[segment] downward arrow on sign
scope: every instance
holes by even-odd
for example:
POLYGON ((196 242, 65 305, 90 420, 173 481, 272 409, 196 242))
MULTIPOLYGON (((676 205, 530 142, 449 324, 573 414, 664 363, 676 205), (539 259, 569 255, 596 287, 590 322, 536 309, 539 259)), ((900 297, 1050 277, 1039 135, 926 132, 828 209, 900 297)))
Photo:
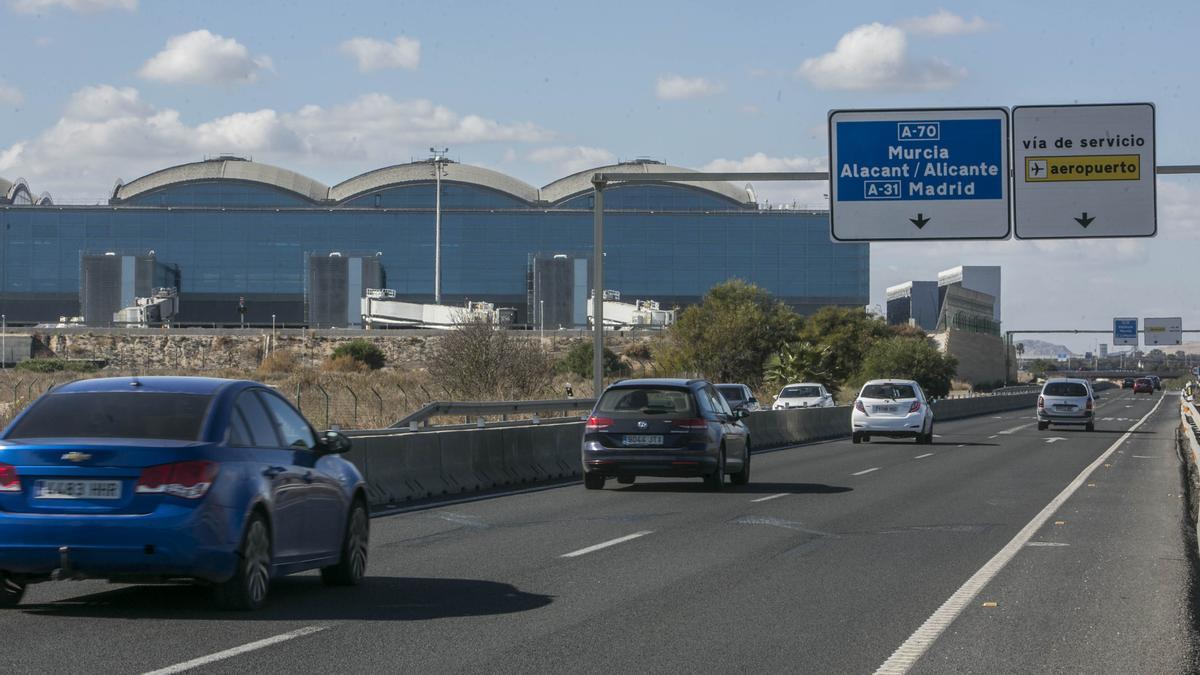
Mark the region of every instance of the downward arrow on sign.
POLYGON ((1086 229, 1095 219, 1095 217, 1088 217, 1086 210, 1085 212, 1082 212, 1082 217, 1075 219, 1079 225, 1086 229))
POLYGON ((1047 444, 1052 444, 1055 442, 1060 441, 1067 440, 1066 438, 1060 437, 1052 437, 1044 439, 1047 444))

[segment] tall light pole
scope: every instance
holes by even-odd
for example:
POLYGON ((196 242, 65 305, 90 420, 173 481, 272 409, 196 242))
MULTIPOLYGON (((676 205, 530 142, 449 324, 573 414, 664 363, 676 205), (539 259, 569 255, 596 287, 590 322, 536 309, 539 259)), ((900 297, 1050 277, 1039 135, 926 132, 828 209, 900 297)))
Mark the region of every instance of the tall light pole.
POLYGON ((431 147, 433 170, 435 178, 435 238, 434 303, 441 304, 441 209, 440 205, 441 199, 441 178, 445 170, 447 148, 437 148, 431 147))
POLYGON ((0 314, 0 368, 6 368, 8 355, 6 348, 6 315, 0 314))

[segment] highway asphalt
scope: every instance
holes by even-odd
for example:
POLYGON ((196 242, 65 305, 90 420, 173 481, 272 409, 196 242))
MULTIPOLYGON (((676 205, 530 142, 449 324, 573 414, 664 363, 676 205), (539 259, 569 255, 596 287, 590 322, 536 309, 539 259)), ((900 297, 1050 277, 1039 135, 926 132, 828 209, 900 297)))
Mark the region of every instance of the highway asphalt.
POLYGON ((358 589, 325 588, 313 573, 276 581, 268 609, 250 614, 210 611, 204 590, 188 587, 110 586, 96 582, 65 582, 32 587, 21 608, 0 613, 0 669, 7 671, 178 672, 191 665, 201 672, 693 672, 704 671, 872 673, 887 663, 892 672, 943 673, 1052 672, 1197 672, 1192 590, 1196 543, 1187 523, 1182 467, 1174 446, 1178 397, 1109 391, 1100 402, 1095 433, 1072 427, 1038 431, 1030 409, 937 424, 934 446, 894 440, 853 446, 848 439, 757 454, 749 486, 709 494, 698 481, 648 479, 595 492, 576 484, 462 503, 443 504, 374 519, 369 579, 358 589), (1093 462, 1095 470, 1069 489, 1093 462))

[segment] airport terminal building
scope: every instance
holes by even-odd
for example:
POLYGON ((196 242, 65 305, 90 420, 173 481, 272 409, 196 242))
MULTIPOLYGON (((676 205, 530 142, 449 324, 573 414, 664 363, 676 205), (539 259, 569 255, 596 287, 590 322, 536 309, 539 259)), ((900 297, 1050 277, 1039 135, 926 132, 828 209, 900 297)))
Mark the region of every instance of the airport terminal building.
MULTIPOLYGON (((115 186, 107 206, 56 205, 48 194, 36 198, 24 181, 0 181, 0 309, 9 323, 55 322, 62 316, 86 316, 88 325, 105 325, 109 310, 164 284, 175 284, 180 302, 176 324, 237 325, 242 297, 247 323, 258 324, 353 325, 358 299, 370 288, 394 289, 396 297, 419 302, 433 302, 436 185, 433 160, 380 168, 331 186, 282 168, 230 156, 167 168, 115 186)), ((734 277, 758 284, 803 313, 825 305, 864 306, 869 300, 869 245, 830 241, 827 212, 760 208, 751 191, 721 182, 663 182, 610 185, 605 192, 605 288, 670 306, 696 303, 711 286, 734 277)), ((480 300, 515 309, 517 323, 534 323, 540 300, 539 261, 568 259, 570 293, 591 293, 587 275, 592 254, 592 173, 603 169, 652 173, 687 170, 645 160, 576 173, 539 188, 496 171, 460 163, 441 162, 441 271, 443 305, 480 300)))

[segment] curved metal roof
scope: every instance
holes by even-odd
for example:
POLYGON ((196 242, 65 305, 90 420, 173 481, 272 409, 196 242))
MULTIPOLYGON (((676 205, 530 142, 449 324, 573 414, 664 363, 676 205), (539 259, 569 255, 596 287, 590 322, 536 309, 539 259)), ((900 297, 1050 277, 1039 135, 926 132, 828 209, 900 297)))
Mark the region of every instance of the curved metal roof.
POLYGON ((285 191, 293 193, 312 201, 323 201, 328 198, 329 188, 320 182, 286 169, 233 157, 221 157, 213 159, 175 166, 145 175, 129 183, 116 186, 112 198, 117 201, 126 200, 146 192, 181 183, 219 179, 239 180, 264 184, 285 191))
POLYGON ((24 178, 18 178, 14 181, 9 181, 0 177, 0 203, 13 204, 17 203, 16 198, 18 194, 24 193, 28 199, 28 204, 33 204, 37 201, 24 178))
MULTIPOLYGON (((579 172, 553 182, 542 188, 540 194, 544 201, 555 204, 582 193, 591 191, 593 187, 591 180, 593 174, 602 171, 643 172, 647 174, 675 172, 699 173, 697 171, 656 162, 636 161, 598 167, 579 172)), ((702 182, 684 181, 664 181, 665 183, 684 185, 719 195, 736 202, 749 205, 753 203, 746 190, 737 188, 733 184, 722 181, 706 181, 702 182)))
MULTIPOLYGON (((426 182, 434 179, 431 159, 412 163, 395 165, 367 172, 333 186, 329 191, 329 198, 336 202, 341 202, 356 196, 386 187, 407 183, 426 182)), ((505 174, 481 167, 446 161, 442 180, 476 185, 504 193, 530 203, 538 201, 539 191, 533 186, 505 174)))

